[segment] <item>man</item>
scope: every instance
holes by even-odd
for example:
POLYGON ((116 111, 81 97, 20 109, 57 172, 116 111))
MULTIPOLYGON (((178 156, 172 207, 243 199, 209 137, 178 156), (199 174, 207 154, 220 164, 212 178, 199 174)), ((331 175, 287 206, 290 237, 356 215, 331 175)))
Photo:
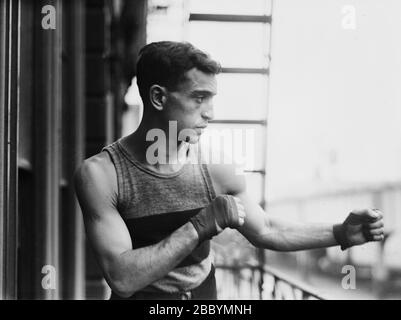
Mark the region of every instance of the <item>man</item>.
POLYGON ((238 229, 254 246, 281 251, 292 251, 341 245, 342 249, 372 241, 381 241, 383 237, 382 213, 376 209, 354 210, 342 224, 332 225, 308 225, 283 220, 269 215, 247 195, 246 184, 242 175, 238 175, 234 165, 190 163, 189 159, 202 159, 200 148, 196 148, 200 136, 213 116, 212 98, 217 92, 216 74, 220 71, 219 65, 206 54, 187 43, 160 42, 147 45, 141 50, 137 67, 137 82, 144 105, 143 119, 138 129, 133 133, 104 148, 100 153, 86 160, 77 171, 75 177, 75 187, 83 213, 87 236, 93 248, 105 278, 112 290, 112 299, 124 298, 139 299, 216 299, 216 286, 210 252, 210 239, 228 227, 238 229), (156 135, 159 143, 165 142, 165 148, 153 149, 156 135), (172 122, 180 135, 170 130, 172 122))

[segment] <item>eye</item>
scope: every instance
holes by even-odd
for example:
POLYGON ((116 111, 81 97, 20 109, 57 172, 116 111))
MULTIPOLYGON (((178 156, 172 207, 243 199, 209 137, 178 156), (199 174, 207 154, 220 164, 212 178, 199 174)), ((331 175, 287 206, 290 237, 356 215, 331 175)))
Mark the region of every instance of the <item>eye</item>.
POLYGON ((196 98, 195 96, 195 101, 200 104, 204 101, 205 97, 203 96, 197 96, 196 98))

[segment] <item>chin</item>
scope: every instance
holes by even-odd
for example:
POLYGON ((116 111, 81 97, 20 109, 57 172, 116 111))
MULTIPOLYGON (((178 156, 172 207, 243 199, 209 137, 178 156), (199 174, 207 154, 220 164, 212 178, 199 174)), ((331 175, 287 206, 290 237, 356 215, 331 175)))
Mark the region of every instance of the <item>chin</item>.
POLYGON ((180 141, 184 141, 191 144, 195 144, 199 141, 200 137, 203 133, 203 130, 201 130, 198 128, 196 129, 186 129, 182 130, 178 136, 178 138, 180 141))

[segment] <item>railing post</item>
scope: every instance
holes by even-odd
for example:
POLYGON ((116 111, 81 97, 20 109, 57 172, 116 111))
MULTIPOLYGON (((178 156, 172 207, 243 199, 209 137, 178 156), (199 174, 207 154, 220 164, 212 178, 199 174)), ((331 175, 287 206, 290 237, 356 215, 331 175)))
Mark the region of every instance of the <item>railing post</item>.
MULTIPOLYGON (((375 262, 372 267, 372 282, 375 293, 378 298, 382 297, 385 293, 386 288, 385 288, 388 276, 388 271, 385 265, 384 256, 384 250, 385 240, 377 244, 377 258, 375 262)), ((383 202, 383 195, 381 191, 376 191, 372 193, 373 206, 382 210, 383 202)))

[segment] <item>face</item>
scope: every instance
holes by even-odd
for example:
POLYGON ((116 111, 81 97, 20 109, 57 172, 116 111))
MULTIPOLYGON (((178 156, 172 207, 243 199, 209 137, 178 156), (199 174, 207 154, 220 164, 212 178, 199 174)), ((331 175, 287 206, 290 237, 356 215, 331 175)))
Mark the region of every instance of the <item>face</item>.
POLYGON ((191 129, 185 131, 190 136, 192 144, 198 141, 201 134, 202 134, 208 123, 213 117, 213 98, 217 93, 217 83, 215 75, 207 74, 195 68, 186 72, 186 80, 179 84, 177 88, 173 91, 168 91, 164 110, 165 114, 165 119, 171 121, 177 121, 178 134, 182 129, 191 129))

